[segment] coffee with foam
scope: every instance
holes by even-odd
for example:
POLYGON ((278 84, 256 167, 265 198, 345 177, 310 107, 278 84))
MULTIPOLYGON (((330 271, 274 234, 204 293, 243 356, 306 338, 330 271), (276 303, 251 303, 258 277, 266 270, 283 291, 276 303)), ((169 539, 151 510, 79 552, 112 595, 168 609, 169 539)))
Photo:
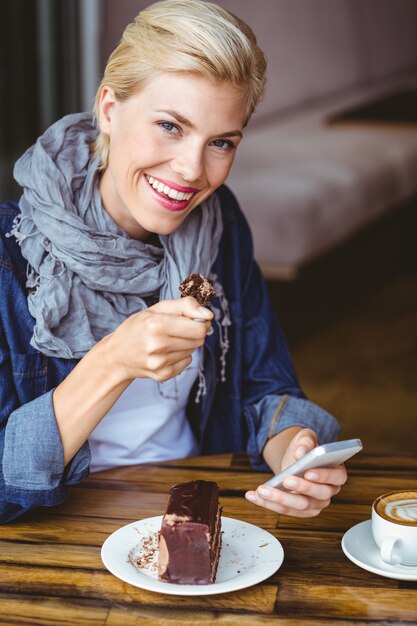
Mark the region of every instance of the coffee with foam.
POLYGON ((392 492, 379 497, 375 503, 375 509, 378 515, 391 522, 408 526, 417 526, 417 491, 409 490, 410 491, 392 492))
POLYGON ((384 494, 374 501, 372 509, 372 533, 379 550, 382 561, 394 566, 417 566, 417 490, 403 490, 384 494))

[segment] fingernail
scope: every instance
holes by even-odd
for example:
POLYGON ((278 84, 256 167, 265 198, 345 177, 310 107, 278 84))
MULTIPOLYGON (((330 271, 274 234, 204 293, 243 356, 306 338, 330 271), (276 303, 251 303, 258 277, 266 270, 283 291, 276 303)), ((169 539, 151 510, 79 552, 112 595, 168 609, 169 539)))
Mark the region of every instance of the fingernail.
POLYGON ((306 478, 309 479, 313 480, 317 480, 319 479, 319 475, 315 472, 309 472, 306 474, 306 478))
POLYGON ((258 492, 263 496, 270 497, 272 494, 271 489, 267 487, 261 486, 260 485, 257 489, 258 492))
POLYGON ((307 452, 306 448, 302 446, 301 446, 297 448, 295 452, 295 456, 298 458, 300 458, 306 454, 307 452))
POLYGON ((298 482, 296 479, 292 478, 286 478, 284 482, 284 487, 292 489, 297 487, 299 483, 298 482))
POLYGON ((204 307, 199 307, 198 311, 207 319, 207 313, 211 312, 208 309, 204 307))
POLYGON ((254 493, 247 493, 245 494, 245 498, 250 501, 252 502, 256 502, 256 495, 252 494, 254 493))
POLYGON ((207 337, 208 336, 212 335, 214 331, 211 325, 207 333, 207 337))

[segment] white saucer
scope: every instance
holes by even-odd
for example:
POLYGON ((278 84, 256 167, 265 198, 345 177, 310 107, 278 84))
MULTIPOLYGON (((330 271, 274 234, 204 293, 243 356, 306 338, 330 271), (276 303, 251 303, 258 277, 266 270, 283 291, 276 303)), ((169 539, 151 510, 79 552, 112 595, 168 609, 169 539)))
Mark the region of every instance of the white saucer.
POLYGON ((343 551, 348 558, 354 563, 363 569, 382 576, 399 580, 417 581, 417 567, 413 566, 400 565, 392 565, 384 562, 381 557, 379 550, 373 538, 371 526, 371 520, 367 520, 356 525, 349 529, 344 535, 341 543, 343 551))

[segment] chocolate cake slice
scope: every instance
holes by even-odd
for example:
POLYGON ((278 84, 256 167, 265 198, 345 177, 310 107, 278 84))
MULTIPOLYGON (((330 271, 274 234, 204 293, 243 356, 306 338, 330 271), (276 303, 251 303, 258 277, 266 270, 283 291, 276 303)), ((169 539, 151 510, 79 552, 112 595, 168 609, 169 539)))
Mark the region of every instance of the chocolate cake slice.
POLYGON ((159 579, 167 582, 179 584, 209 584, 215 581, 221 546, 221 509, 218 496, 218 487, 215 482, 196 480, 191 482, 176 484, 170 490, 170 496, 166 511, 163 517, 159 538, 159 549, 158 572, 159 579))
POLYGON ((179 287, 181 297, 190 296, 194 297, 201 306, 208 306, 211 297, 216 297, 216 292, 211 282, 200 273, 192 273, 185 279, 181 283, 179 287))

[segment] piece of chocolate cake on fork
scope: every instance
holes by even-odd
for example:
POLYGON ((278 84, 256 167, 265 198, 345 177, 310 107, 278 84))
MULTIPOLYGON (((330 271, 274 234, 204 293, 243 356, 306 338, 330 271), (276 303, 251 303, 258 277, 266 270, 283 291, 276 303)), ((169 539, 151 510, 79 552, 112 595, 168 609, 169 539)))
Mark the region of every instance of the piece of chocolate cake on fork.
POLYGON ((192 273, 180 283, 179 290, 182 297, 190 296, 194 297, 201 306, 208 306, 211 298, 217 295, 212 283, 200 273, 192 273))
POLYGON ((216 482, 196 480, 185 483, 176 484, 171 488, 169 501, 162 521, 159 539, 158 576, 160 580, 178 584, 209 584, 215 581, 221 547, 221 508, 219 504, 218 487, 216 482))

